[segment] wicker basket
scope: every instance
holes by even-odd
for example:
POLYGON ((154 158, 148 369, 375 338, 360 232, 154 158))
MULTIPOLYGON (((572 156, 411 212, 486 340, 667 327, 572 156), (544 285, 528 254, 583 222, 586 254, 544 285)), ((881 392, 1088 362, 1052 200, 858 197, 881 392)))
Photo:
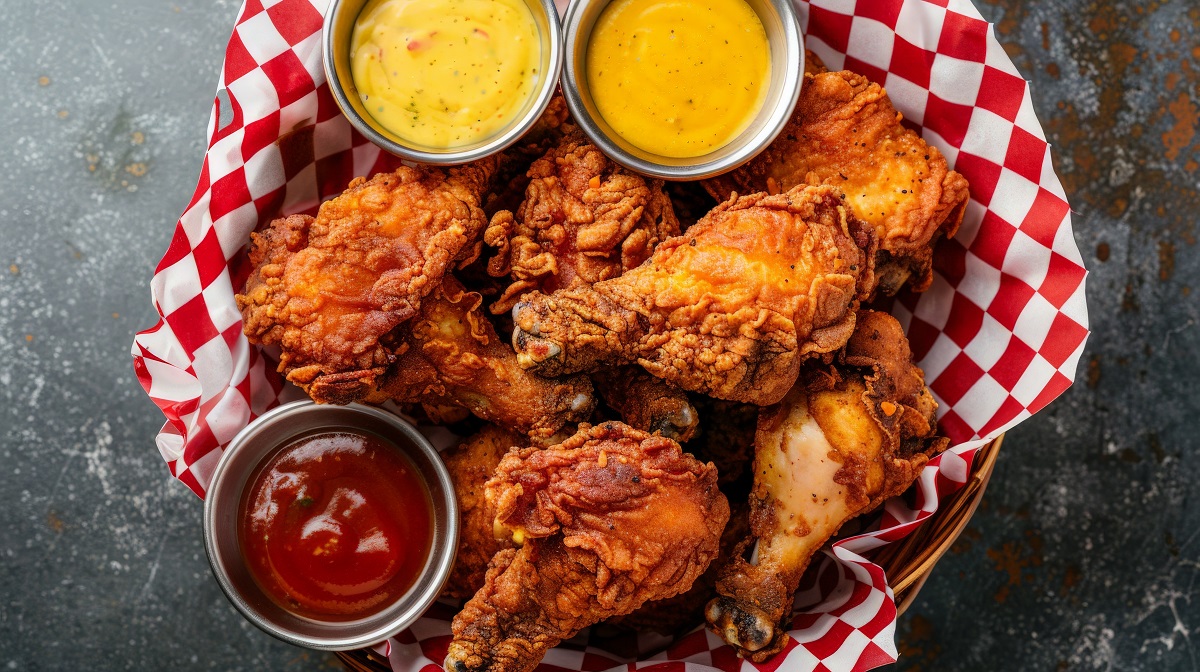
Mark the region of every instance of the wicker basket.
MULTIPOLYGON (((963 487, 952 495, 943 499, 940 508, 914 531, 902 540, 881 548, 872 559, 885 570, 893 590, 898 612, 902 614, 913 602, 940 559, 951 547, 965 528, 982 499, 996 462, 1003 439, 1001 436, 980 448, 974 459, 971 477, 963 487)), ((356 672, 390 672, 391 668, 386 658, 368 649, 336 653, 347 669, 356 672)))

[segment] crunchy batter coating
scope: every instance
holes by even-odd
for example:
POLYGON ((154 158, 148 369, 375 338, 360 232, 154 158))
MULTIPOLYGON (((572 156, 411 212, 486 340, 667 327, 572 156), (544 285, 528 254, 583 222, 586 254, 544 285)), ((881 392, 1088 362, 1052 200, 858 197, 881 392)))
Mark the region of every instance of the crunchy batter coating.
POLYGON ((343 194, 323 204, 315 218, 299 215, 275 220, 264 232, 251 235, 250 261, 254 266, 242 293, 235 298, 242 313, 244 332, 253 344, 281 346, 279 370, 318 401, 342 403, 362 398, 396 356, 386 339, 391 330, 417 313, 425 296, 437 288, 449 267, 476 257, 486 219, 479 203, 496 168, 496 159, 489 159, 445 170, 430 167, 404 168, 367 179, 357 177, 343 194))
POLYGON ((467 291, 455 277, 446 275, 438 290, 425 299, 418 315, 399 328, 396 362, 376 381, 376 387, 366 399, 377 404, 388 399, 403 403, 421 402, 433 418, 439 415, 438 407, 448 405, 464 407, 477 416, 511 430, 537 437, 551 436, 569 422, 577 422, 589 417, 595 405, 590 379, 582 375, 548 378, 536 375, 521 368, 511 347, 501 339, 481 309, 482 297, 477 293, 467 291))
POLYGON ((879 295, 892 295, 908 281, 917 292, 926 289, 932 280, 932 247, 943 236, 952 238, 961 223, 969 196, 966 178, 949 169, 942 154, 900 123, 902 115, 894 108, 884 89, 860 75, 845 71, 807 74, 794 114, 778 138, 763 152, 741 168, 703 183, 713 196, 722 200, 734 192, 785 191, 798 184, 828 184, 843 190, 854 213, 873 227, 879 242, 877 269, 879 295))
POLYGON ((724 399, 767 405, 778 402, 792 386, 805 359, 834 352, 852 333, 857 305, 873 285, 874 236, 842 203, 843 194, 831 187, 800 187, 775 196, 759 193, 721 204, 683 234, 660 244, 648 262, 613 279, 587 286, 528 295, 513 308, 514 342, 521 364, 546 375, 593 369, 613 363, 637 362, 654 375, 683 388, 724 399))
POLYGON ((730 513, 726 499, 717 488, 715 468, 686 455, 674 442, 612 421, 595 427, 585 426, 563 444, 546 449, 528 448, 506 454, 486 488, 488 498, 497 508, 496 522, 511 531, 520 548, 500 551, 493 559, 483 586, 452 621, 453 636, 444 665, 451 672, 484 671, 525 672, 534 668, 550 648, 588 626, 609 617, 632 612, 647 601, 669 597, 687 590, 717 556, 719 538, 730 513))
POLYGON ((651 433, 655 433, 682 443, 691 439, 696 433, 699 422, 699 415, 684 391, 652 375, 636 365, 601 369, 592 374, 592 379, 601 397, 607 406, 618 413, 626 424, 651 433))
POLYGON ((935 437, 934 401, 924 382, 922 371, 912 363, 909 347, 899 323, 887 313, 864 311, 840 361, 829 367, 813 367, 781 404, 762 411, 758 424, 754 470, 754 489, 750 497, 750 533, 719 572, 717 595, 705 609, 709 626, 748 659, 761 662, 783 649, 795 591, 812 556, 848 520, 907 490, 930 458, 945 448, 949 440, 935 437))
POLYGON ((495 313, 508 312, 520 296, 536 288, 546 292, 606 280, 645 262, 659 242, 681 231, 661 180, 643 178, 611 161, 576 128, 564 135, 558 144, 532 164, 527 173, 530 180, 520 206, 514 211, 503 210, 494 215, 484 237, 486 244, 498 250, 488 263, 488 273, 495 277, 512 276, 513 281, 490 309, 495 313))

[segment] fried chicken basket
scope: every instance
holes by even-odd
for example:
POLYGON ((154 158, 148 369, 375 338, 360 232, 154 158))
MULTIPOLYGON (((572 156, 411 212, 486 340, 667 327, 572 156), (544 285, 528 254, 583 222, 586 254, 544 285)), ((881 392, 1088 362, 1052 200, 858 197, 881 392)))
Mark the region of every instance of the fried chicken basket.
MULTIPOLYGON (((737 658, 716 636, 699 628, 673 641, 646 632, 600 645, 587 631, 550 652, 540 670, 654 669, 662 672, 753 669, 859 671, 896 661, 894 636, 897 614, 910 603, 938 560, 967 522, 986 488, 1004 431, 1041 409, 1070 386, 1088 333, 1082 261, 1071 232, 1070 212, 1026 84, 978 12, 967 0, 796 0, 808 46, 833 70, 850 69, 884 85, 908 124, 943 152, 952 166, 970 180, 971 200, 959 234, 936 248, 934 285, 924 294, 900 294, 890 307, 906 331, 938 404, 939 425, 953 447, 929 463, 910 492, 889 501, 863 532, 838 540, 814 559, 797 595, 788 648, 761 666, 737 658)), ((353 177, 395 168, 399 162, 356 134, 338 111, 324 79, 319 42, 325 0, 245 0, 226 50, 198 186, 151 281, 152 297, 161 321, 136 336, 132 351, 137 378, 168 420, 155 440, 172 474, 202 498, 223 446, 247 423, 270 408, 302 394, 275 373, 272 359, 247 342, 233 296, 248 274, 245 250, 250 231, 279 214, 314 213, 322 200, 341 192, 353 177)), ((372 649, 341 654, 352 670, 437 671, 448 644, 453 607, 437 604, 415 626, 372 649)))

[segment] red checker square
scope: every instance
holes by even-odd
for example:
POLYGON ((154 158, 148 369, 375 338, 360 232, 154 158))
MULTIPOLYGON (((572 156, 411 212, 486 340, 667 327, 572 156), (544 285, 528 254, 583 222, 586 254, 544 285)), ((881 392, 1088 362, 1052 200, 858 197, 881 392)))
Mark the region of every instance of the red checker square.
POLYGON ((246 0, 243 12, 239 19, 238 24, 242 23, 256 15, 264 11, 261 0, 246 0))
POLYGON ((949 0, 924 0, 929 4, 945 8, 949 6, 949 0))
POLYGON ((894 604, 889 605, 885 602, 879 609, 876 615, 869 621, 858 629, 868 637, 873 638, 883 631, 889 624, 893 622, 896 616, 896 610, 894 604))
POLYGON ((759 672, 774 672, 782 667, 790 652, 798 645, 794 638, 789 637, 784 649, 767 661, 763 663, 751 663, 754 669, 759 670, 759 672))
POLYGON ((258 219, 260 223, 268 221, 278 216, 286 193, 286 186, 281 186, 262 196, 254 201, 255 208, 258 215, 258 219))
POLYGON ((599 672, 613 668, 619 665, 619 661, 594 653, 585 651, 580 669, 583 672, 599 672))
POLYGON ((199 483, 193 474, 189 470, 179 474, 178 470, 181 466, 180 461, 175 461, 170 463, 170 467, 173 474, 178 479, 196 495, 203 498, 205 494, 205 489, 199 483))
POLYGON ((741 668, 742 660, 731 646, 726 645, 713 650, 711 653, 712 666, 723 672, 738 672, 741 668))
POLYGON ((1044 189, 1039 188, 1038 193, 1024 220, 1020 223, 1020 229, 1032 238, 1047 248, 1052 248, 1058 230, 1062 225, 1069 211, 1069 205, 1059 197, 1044 189))
POLYGON ((1023 100, 1026 84, 1025 80, 994 68, 985 66, 976 105, 993 112, 1010 121, 1015 121, 1023 100))
POLYGON ((934 53, 925 50, 898 36, 894 40, 891 62, 888 68, 891 72, 927 89, 930 84, 930 77, 934 57, 934 53))
POLYGON ((1054 252, 1052 252, 1047 277, 1038 292, 1057 308, 1061 308, 1064 304, 1076 291, 1086 275, 1086 270, 1078 264, 1054 252))
POLYGON ((836 51, 844 53, 848 50, 848 43, 853 17, 849 15, 838 13, 818 6, 809 6, 809 19, 808 34, 821 40, 828 44, 836 51))
POLYGON ((442 636, 435 636, 420 640, 420 647, 423 655, 430 660, 441 661, 445 659, 452 637, 447 634, 442 636))
POLYGON ((1070 386, 1072 381, 1061 373, 1056 371, 1054 375, 1040 394, 1031 403, 1027 409, 1032 413, 1037 413, 1056 398, 1070 386))
POLYGON ((877 0, 857 0, 854 12, 856 16, 869 18, 877 20, 891 28, 895 28, 903 2, 881 2, 877 0))
POLYGON ((290 180, 314 162, 314 126, 306 126, 285 134, 277 140, 286 180, 290 180))
POLYGON ((210 174, 208 164, 208 156, 206 154, 202 164, 196 189, 191 199, 188 204, 186 209, 190 209, 198 203, 202 196, 207 193, 210 185, 210 174))
POLYGON ((1012 420, 1024 410, 1024 406, 1013 397, 1009 395, 992 417, 980 430, 980 435, 985 435, 1003 426, 1012 420))
POLYGON ((702 652, 708 650, 707 638, 704 630, 691 633, 679 640, 667 650, 667 657, 671 660, 681 660, 702 652))
POLYGON ((262 69, 276 89, 280 107, 285 107, 299 100, 315 90, 316 86, 304 65, 293 51, 289 49, 262 65, 262 69))
POLYGON ((952 239, 943 241, 935 247, 932 261, 934 270, 941 274, 951 286, 956 287, 966 274, 966 249, 957 241, 952 239))
POLYGON ((959 59, 981 63, 986 60, 988 24, 984 21, 953 12, 948 10, 945 17, 937 49, 939 53, 959 59))
POLYGON ((353 155, 352 151, 342 151, 316 161, 316 177, 321 199, 336 195, 343 192, 354 175, 353 155))
POLYGON ((999 290, 987 309, 987 313, 997 320, 1002 326, 1011 331, 1015 328, 1016 323, 1022 312, 1035 292, 1028 284, 1016 277, 1006 273, 1001 273, 999 290))
POLYGON ((155 270, 156 274, 180 261, 191 253, 191 245, 187 238, 186 232, 182 226, 177 226, 174 232, 167 250, 155 270))
POLYGON ((938 426, 942 434, 950 438, 952 443, 960 443, 969 440, 975 435, 975 431, 956 413, 951 409, 938 420, 938 426))
POLYGON ((826 659, 833 655, 841 646, 854 628, 838 618, 824 636, 814 641, 802 643, 804 647, 819 659, 826 659))
MULTIPOLYGON (((242 325, 240 321, 225 329, 227 330, 221 332, 221 336, 231 351, 235 348, 237 341, 241 339, 242 335, 242 325)), ((251 398, 248 385, 247 388, 243 393, 244 398, 249 402, 251 398)), ((249 378, 245 377, 242 382, 249 382, 249 378)))
POLYGON ((891 663, 895 662, 895 658, 888 654, 873 641, 869 641, 866 645, 859 658, 850 672, 866 672, 891 663))
POLYGON ((279 138, 281 112, 275 110, 263 118, 252 122, 246 125, 241 147, 241 154, 243 162, 247 161, 261 150, 271 145, 279 138))
POLYGON ((847 55, 844 64, 845 69, 864 76, 874 82, 882 82, 886 80, 887 72, 886 70, 847 55))
POLYGON ((307 0, 283 0, 269 9, 267 13, 278 32, 291 45, 295 45, 322 29, 323 18, 320 12, 307 0))
POLYGON ((244 167, 240 167, 229 174, 219 179, 212 185, 209 209, 212 220, 216 221, 228 213, 252 200, 246 180, 244 167))
POLYGON ((1013 128, 1004 165, 1012 171, 1033 182, 1039 182, 1043 163, 1048 147, 1046 142, 1017 126, 1013 128))
POLYGON ((932 348, 940 332, 936 327, 914 316, 911 320, 907 335, 914 358, 918 361, 924 359, 932 348))
POLYGON ((961 147, 968 128, 973 109, 971 106, 961 105, 942 100, 931 92, 927 100, 926 109, 923 120, 923 125, 937 133, 954 147, 961 147))
POLYGON ((836 616, 841 616, 856 608, 865 602, 873 591, 872 585, 856 581, 849 597, 840 605, 829 612, 836 616))
POLYGON ((326 82, 317 87, 317 109, 316 120, 318 123, 338 116, 341 112, 330 90, 328 83, 326 82))
POLYGON ((221 336, 211 320, 207 306, 202 295, 197 295, 166 316, 164 318, 187 353, 192 353, 210 341, 221 336))
POLYGON ((947 323, 944 329, 945 335, 963 349, 979 334, 983 320, 984 310, 979 307, 960 293, 955 293, 950 311, 951 318, 947 323))
POLYGON ((994 196, 1002 171, 1002 166, 984 158, 965 152, 960 152, 953 168, 968 179, 971 199, 981 204, 986 205, 990 204, 994 196))
POLYGON ((251 55, 244 45, 238 32, 234 29, 226 50, 224 66, 224 83, 227 85, 239 79, 246 74, 256 68, 258 64, 251 55))
POLYGON ((988 370, 988 374, 994 379, 1005 389, 1010 391, 1015 388, 1021 377, 1036 354, 1034 350, 1014 335, 1010 340, 1004 352, 993 366, 988 370))
POLYGON ((205 421, 201 419, 196 430, 189 434, 183 452, 182 461, 190 466, 214 450, 218 448, 219 444, 215 436, 205 421))
POLYGON ((985 212, 978 232, 969 249, 975 255, 996 269, 1002 268, 1003 261, 1012 240, 1017 230, 1015 226, 1003 220, 1000 216, 989 210, 985 212))
POLYGON ((1039 354, 1043 357, 1052 365, 1057 368, 1061 366, 1071 354, 1075 352, 1087 336, 1087 330, 1065 314, 1059 313, 1053 321, 1045 342, 1039 350, 1039 354))
POLYGON ((933 390, 950 405, 956 404, 977 381, 984 375, 984 371, 964 353, 960 353, 930 385, 933 390))
POLYGON ((824 616, 820 613, 814 613, 802 612, 794 615, 791 624, 791 629, 796 630, 805 630, 814 625, 824 616))
POLYGON ((208 231, 193 250, 193 256, 202 288, 206 288, 226 271, 227 267, 225 255, 217 236, 215 228, 210 227, 208 231))

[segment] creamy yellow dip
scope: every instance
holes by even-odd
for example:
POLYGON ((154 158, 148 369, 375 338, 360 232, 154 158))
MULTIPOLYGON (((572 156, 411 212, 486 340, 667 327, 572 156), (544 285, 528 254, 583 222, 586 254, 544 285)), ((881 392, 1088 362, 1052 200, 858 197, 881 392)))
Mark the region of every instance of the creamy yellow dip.
POLYGON ((537 24, 524 0, 369 0, 356 22, 351 41, 351 74, 362 103, 373 118, 403 140, 428 147, 453 148, 484 140, 501 130, 521 111, 540 78, 541 48, 537 24))
POLYGON ((669 157, 697 157, 719 148, 742 132, 761 108, 769 85, 770 47, 761 21, 745 0, 615 0, 603 10, 592 31, 585 59, 587 82, 598 111, 616 133, 642 150, 669 157))

